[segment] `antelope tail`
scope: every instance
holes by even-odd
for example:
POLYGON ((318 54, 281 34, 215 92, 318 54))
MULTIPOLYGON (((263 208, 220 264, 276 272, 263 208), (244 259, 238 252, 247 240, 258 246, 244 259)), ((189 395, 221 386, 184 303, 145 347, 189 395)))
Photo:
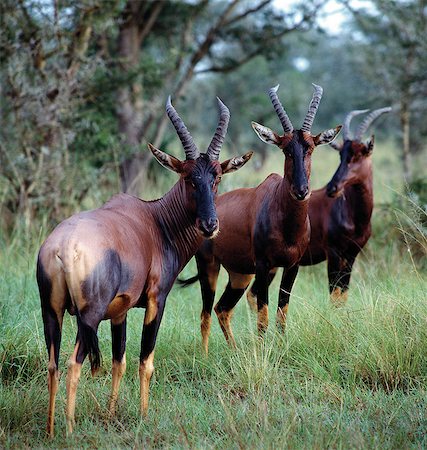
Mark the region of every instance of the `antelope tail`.
POLYGON ((177 279, 177 283, 181 288, 185 288, 189 286, 199 280, 199 276, 198 274, 190 278, 184 280, 179 278, 177 279))
POLYGON ((76 312, 78 327, 78 334, 80 338, 80 342, 84 347, 89 356, 91 367, 92 376, 98 370, 101 364, 101 357, 98 340, 97 334, 95 330, 90 326, 85 323, 82 319, 80 313, 76 307, 76 312))

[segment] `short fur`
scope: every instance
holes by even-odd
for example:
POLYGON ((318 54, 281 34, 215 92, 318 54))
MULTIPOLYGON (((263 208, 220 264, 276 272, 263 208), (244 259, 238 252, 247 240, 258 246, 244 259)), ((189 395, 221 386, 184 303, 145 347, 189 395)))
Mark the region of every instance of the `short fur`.
MULTIPOLYGON (((221 232, 215 240, 204 243, 196 254, 196 258, 203 302, 203 308, 201 316, 201 329, 204 349, 207 353, 210 325, 210 317, 213 304, 220 265, 224 266, 229 275, 229 281, 225 291, 214 308, 227 341, 232 345, 235 344, 230 322, 233 309, 243 294, 255 273, 261 287, 258 297, 258 331, 263 332, 267 326, 268 283, 269 273, 272 268, 279 266, 288 269, 296 265, 306 250, 309 240, 308 199, 310 195, 309 184, 312 152, 317 145, 329 143, 334 139, 341 127, 325 131, 315 136, 308 131, 294 130, 290 124, 275 96, 277 88, 273 88, 270 92, 276 112, 284 125, 290 131, 281 136, 264 126, 255 123, 251 124, 261 140, 279 147, 285 155, 284 176, 272 173, 258 187, 233 190, 218 197, 217 211, 221 226, 221 232)), ((189 284, 195 277, 183 283, 189 284)))
POLYGON ((68 365, 67 382, 67 432, 73 431, 76 392, 82 363, 89 353, 93 373, 101 363, 97 333, 100 320, 111 319, 113 362, 113 380, 109 411, 114 414, 119 384, 125 369, 126 316, 130 307, 146 307, 140 352, 141 412, 145 415, 148 405, 148 388, 153 369, 154 348, 167 297, 177 275, 198 249, 204 238, 212 238, 218 231, 218 221, 214 201, 221 176, 242 167, 250 158, 252 153, 220 163, 218 159, 221 140, 226 130, 228 109, 221 103, 221 119, 215 135, 215 142, 209 148, 211 153, 197 153, 188 131, 182 138, 182 122, 168 100, 170 116, 181 126, 177 132, 189 148, 186 160, 182 161, 150 146, 151 151, 161 164, 180 174, 180 179, 166 195, 156 201, 147 201, 125 194, 116 195, 100 208, 76 214, 58 225, 44 242, 39 252, 37 264, 37 280, 39 288, 47 349, 49 356, 49 398, 48 433, 53 436, 55 397, 58 386, 58 360, 63 317, 66 310, 77 316, 78 329, 75 348, 68 365))
MULTIPOLYGON (((292 286, 298 271, 298 266, 310 266, 327 260, 329 290, 333 304, 340 306, 346 302, 347 298, 353 264, 356 258, 368 241, 371 235, 371 219, 373 208, 373 191, 372 154, 374 143, 373 135, 366 144, 357 137, 353 139, 349 139, 349 128, 352 117, 369 110, 351 111, 345 119, 347 137, 341 145, 336 144, 332 146, 340 152, 340 163, 335 173, 328 184, 324 188, 314 191, 309 201, 309 215, 311 227, 311 234, 310 243, 300 261, 292 270, 283 272, 279 294, 279 305, 287 310, 292 286)), ((247 297, 251 307, 255 309, 259 287, 256 279, 248 292, 247 297)), ((389 112, 390 108, 383 108, 372 112, 362 124, 363 131, 381 114, 389 112)), ((274 278, 276 269, 271 272, 269 282, 274 278)))

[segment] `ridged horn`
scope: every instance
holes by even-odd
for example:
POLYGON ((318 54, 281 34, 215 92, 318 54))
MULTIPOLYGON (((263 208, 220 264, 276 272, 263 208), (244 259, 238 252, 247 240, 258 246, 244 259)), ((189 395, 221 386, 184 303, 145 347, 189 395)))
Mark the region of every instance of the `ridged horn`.
POLYGON ((301 128, 302 131, 310 132, 316 115, 323 92, 323 88, 320 86, 313 83, 312 84, 314 88, 314 92, 310 103, 309 108, 301 128))
POLYGON ((378 117, 384 113, 388 113, 393 109, 390 107, 385 107, 383 108, 377 109, 371 112, 363 121, 359 126, 356 132, 355 136, 355 140, 359 141, 362 139, 362 135, 366 132, 369 127, 378 117))
POLYGON ((209 146, 207 150, 207 154, 211 160, 218 160, 220 152, 228 127, 230 116, 229 110, 225 104, 217 97, 218 104, 220 112, 220 115, 217 128, 209 146))
POLYGON ((329 146, 338 151, 341 151, 341 145, 334 141, 333 141, 329 143, 329 146))
POLYGON ((199 151, 196 146, 191 135, 187 129, 183 121, 178 114, 173 106, 171 102, 171 96, 169 95, 167 100, 166 107, 166 111, 169 118, 174 126, 178 136, 180 139, 184 148, 187 160, 195 160, 199 155, 199 151))
POLYGON ((343 127, 343 139, 344 141, 349 140, 351 140, 350 131, 350 125, 352 118, 358 115, 363 114, 369 111, 369 109, 364 109, 366 110, 354 110, 349 112, 346 116, 344 120, 343 127))
POLYGON ((275 111, 282 125, 283 129, 285 133, 291 133, 293 130, 293 126, 289 118, 278 97, 277 92, 280 86, 279 84, 267 91, 273 105, 275 111))

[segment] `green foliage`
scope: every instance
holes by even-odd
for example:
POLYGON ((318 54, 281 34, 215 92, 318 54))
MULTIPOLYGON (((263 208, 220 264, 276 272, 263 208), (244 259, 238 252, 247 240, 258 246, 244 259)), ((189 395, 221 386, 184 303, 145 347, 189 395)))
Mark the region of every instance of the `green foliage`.
MULTIPOLYGON (((327 30, 321 13, 324 2, 292 2, 282 7, 258 0, 249 2, 197 1, 129 2, 122 0, 59 2, 50 7, 38 0, 4 1, 3 5, 0 72, 2 112, 0 134, 0 188, 1 228, 9 231, 11 222, 38 223, 47 214, 54 223, 81 205, 92 204, 96 198, 104 198, 121 187, 120 163, 129 158, 140 159, 146 191, 155 183, 158 194, 173 178, 147 162, 146 141, 168 142, 175 138, 173 128, 165 125, 164 101, 169 93, 192 133, 204 146, 216 124, 215 96, 219 95, 231 109, 232 117, 226 142, 229 153, 236 154, 250 146, 260 155, 261 165, 271 153, 254 136, 249 121, 255 120, 277 129, 278 123, 266 93, 269 87, 281 83, 280 96, 294 124, 298 126, 306 112, 311 93, 311 82, 322 84, 325 92, 314 126, 316 131, 336 125, 350 109, 376 107, 408 100, 411 124, 410 153, 425 152, 423 123, 426 49, 423 37, 425 11, 417 1, 391 3, 373 0, 367 4, 376 6, 355 11, 339 35, 327 30), (120 47, 121 34, 127 25, 136 25, 127 29, 140 46, 120 47)), ((381 123, 380 133, 398 137, 400 123, 397 119, 398 108, 381 123)))
MULTIPOLYGON (((407 191, 408 194, 415 203, 427 214, 427 180, 424 178, 417 178, 412 181, 408 184, 407 191)), ((425 219, 424 222, 425 224, 425 219)))

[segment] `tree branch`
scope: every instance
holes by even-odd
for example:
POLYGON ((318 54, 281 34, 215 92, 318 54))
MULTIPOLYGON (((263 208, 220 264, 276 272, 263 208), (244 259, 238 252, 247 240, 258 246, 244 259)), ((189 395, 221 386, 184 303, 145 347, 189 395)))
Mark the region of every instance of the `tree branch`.
POLYGON ((246 10, 245 12, 238 15, 232 18, 228 21, 227 21, 222 25, 227 26, 228 26, 239 21, 243 19, 249 15, 256 12, 260 10, 270 3, 271 3, 272 0, 265 0, 262 2, 257 6, 253 8, 246 10))
POLYGON ((255 57, 263 53, 266 44, 270 42, 275 41, 281 38, 285 35, 298 29, 309 19, 305 15, 299 22, 295 24, 291 27, 283 29, 280 33, 276 34, 264 39, 261 46, 257 47, 256 49, 239 60, 235 60, 228 64, 223 66, 212 66, 202 70, 196 71, 196 74, 206 73, 210 72, 217 73, 226 73, 230 72, 234 70, 238 67, 245 64, 251 60, 255 57))
POLYGON ((91 19, 94 12, 99 10, 99 6, 95 6, 84 10, 80 22, 77 27, 72 40, 69 46, 68 59, 68 75, 72 78, 76 73, 87 50, 92 30, 92 26, 91 19))
POLYGON ((147 20, 143 21, 143 26, 139 26, 139 31, 138 35, 139 45, 141 46, 143 41, 152 29, 160 13, 164 6, 164 2, 162 1, 155 2, 150 14, 147 20))

